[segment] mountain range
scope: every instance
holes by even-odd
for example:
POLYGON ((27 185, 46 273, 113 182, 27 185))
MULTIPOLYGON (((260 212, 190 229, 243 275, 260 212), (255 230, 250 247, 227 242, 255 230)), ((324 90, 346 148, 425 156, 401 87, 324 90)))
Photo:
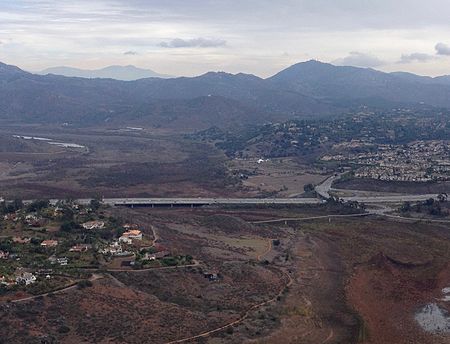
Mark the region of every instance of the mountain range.
POLYGON ((66 77, 52 74, 39 75, 26 72, 14 66, 0 64, 0 119, 33 123, 70 123, 74 125, 118 125, 129 124, 145 126, 164 126, 181 129, 204 129, 214 125, 222 127, 308 117, 325 117, 340 114, 358 106, 396 107, 401 106, 427 106, 450 108, 450 77, 446 76, 434 78, 405 73, 385 73, 371 69, 337 66, 312 60, 294 65, 266 79, 247 74, 230 74, 222 72, 210 72, 200 76, 165 79, 161 78, 148 78, 131 81, 66 77))
POLYGON ((132 65, 126 66, 109 66, 101 69, 93 70, 87 70, 76 68, 63 66, 48 68, 36 74, 44 75, 51 74, 69 77, 94 78, 105 78, 126 81, 131 81, 146 78, 156 77, 161 78, 171 78, 172 76, 160 74, 152 70, 139 68, 132 65))

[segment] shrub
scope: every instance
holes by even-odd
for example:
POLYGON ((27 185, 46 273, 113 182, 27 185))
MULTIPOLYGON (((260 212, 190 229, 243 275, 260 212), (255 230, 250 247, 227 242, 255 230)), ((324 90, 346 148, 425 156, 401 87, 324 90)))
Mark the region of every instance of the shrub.
POLYGON ((78 287, 78 288, 83 289, 88 287, 92 287, 93 285, 93 283, 89 280, 82 280, 77 283, 78 287))

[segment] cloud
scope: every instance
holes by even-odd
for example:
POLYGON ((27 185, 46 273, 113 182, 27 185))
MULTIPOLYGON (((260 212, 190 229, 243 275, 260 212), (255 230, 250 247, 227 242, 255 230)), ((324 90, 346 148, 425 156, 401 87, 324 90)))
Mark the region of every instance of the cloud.
POLYGON ((126 55, 138 55, 138 52, 134 51, 127 51, 122 54, 126 55))
POLYGON ((386 63, 377 57, 372 55, 359 52, 350 52, 348 56, 334 60, 332 63, 336 65, 345 66, 368 67, 377 67, 385 64, 386 63))
POLYGON ((400 61, 398 63, 406 64, 416 62, 426 62, 431 60, 435 58, 433 57, 435 56, 424 53, 413 53, 409 54, 402 54, 400 61))
POLYGON ((191 48, 195 47, 200 48, 221 47, 226 45, 226 41, 222 39, 215 39, 203 38, 199 37, 201 38, 187 39, 176 38, 166 42, 161 42, 159 46, 166 48, 191 48))
POLYGON ((450 46, 446 44, 442 43, 437 43, 439 44, 436 44, 435 48, 437 55, 443 55, 450 56, 450 46))

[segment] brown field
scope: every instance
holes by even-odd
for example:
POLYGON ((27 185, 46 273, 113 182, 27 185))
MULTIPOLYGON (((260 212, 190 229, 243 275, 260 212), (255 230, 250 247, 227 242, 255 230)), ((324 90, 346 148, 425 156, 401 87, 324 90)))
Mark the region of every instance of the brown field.
POLYGON ((395 193, 418 194, 423 194, 442 193, 449 192, 450 188, 450 182, 433 182, 427 183, 405 182, 395 182, 370 179, 356 178, 345 180, 339 180, 333 184, 333 187, 340 189, 367 191, 382 193, 395 193))
POLYGON ((446 226, 388 221, 376 218, 323 220, 255 225, 252 221, 289 217, 303 217, 340 212, 336 207, 305 207, 291 208, 260 208, 136 209, 114 209, 117 216, 146 224, 145 233, 151 235, 150 225, 155 229, 157 242, 175 253, 192 255, 199 264, 192 267, 165 268, 146 271, 107 272, 92 287, 77 289, 21 303, 1 304, 0 337, 6 342, 23 343, 44 342, 77 343, 168 343, 186 338, 185 343, 262 343, 267 344, 290 343, 448 343, 450 337, 428 334, 419 327, 413 318, 417 310, 439 297, 441 289, 450 285, 450 232, 446 226), (219 273, 219 281, 209 281, 202 273, 219 273), (279 240, 279 244, 273 245, 273 239, 279 240))
POLYGON ((214 196, 240 193, 239 180, 228 175, 225 165, 225 155, 208 145, 194 143, 177 134, 148 131, 136 132, 102 129, 60 129, 46 130, 42 128, 24 129, 10 128, 0 131, 0 142, 5 142, 0 151, 0 184, 1 196, 9 198, 28 198, 51 197, 59 198, 74 197, 121 197, 172 196, 214 196), (53 146, 44 141, 16 139, 12 134, 49 138, 57 142, 73 143, 86 148, 66 148, 53 146))
POLYGON ((247 192, 251 193, 268 194, 275 194, 280 197, 290 197, 299 195, 304 193, 304 186, 307 184, 317 184, 327 178, 327 175, 323 175, 298 161, 292 158, 280 158, 258 163, 258 159, 235 159, 229 164, 231 169, 245 172, 250 177, 243 181, 243 186, 247 188, 247 192))

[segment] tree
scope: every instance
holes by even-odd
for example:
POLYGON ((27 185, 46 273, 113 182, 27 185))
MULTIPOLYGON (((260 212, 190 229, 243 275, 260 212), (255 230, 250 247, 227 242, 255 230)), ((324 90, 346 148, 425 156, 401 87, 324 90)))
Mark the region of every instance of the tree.
POLYGON ((315 191, 313 190, 315 189, 313 184, 309 183, 309 184, 304 185, 304 191, 308 193, 309 192, 315 191))
POLYGON ((402 206, 401 205, 400 211, 404 213, 407 212, 411 211, 411 202, 407 201, 405 201, 402 206))
POLYGON ((28 205, 27 210, 30 212, 36 212, 40 210, 44 209, 48 207, 50 203, 48 200, 37 200, 28 205))
POLYGON ((90 201, 90 207, 94 212, 98 210, 100 208, 101 204, 99 200, 98 199, 94 199, 90 201))
POLYGON ((63 222, 60 227, 60 230, 64 232, 70 232, 77 228, 77 224, 73 221, 65 221, 67 222, 63 222))
POLYGON ((446 193, 442 193, 437 196, 437 197, 439 201, 440 202, 442 203, 447 201, 448 197, 448 194, 446 193))
POLYGON ((434 203, 435 202, 433 198, 430 198, 426 200, 425 203, 426 206, 432 206, 434 203))

